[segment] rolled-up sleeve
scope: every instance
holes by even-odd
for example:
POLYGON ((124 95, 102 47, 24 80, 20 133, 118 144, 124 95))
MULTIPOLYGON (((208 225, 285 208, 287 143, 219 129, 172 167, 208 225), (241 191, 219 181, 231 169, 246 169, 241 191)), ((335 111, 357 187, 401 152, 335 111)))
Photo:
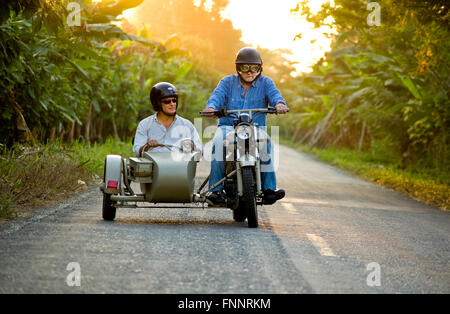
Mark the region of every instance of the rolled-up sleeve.
POLYGON ((271 78, 266 77, 265 83, 266 85, 266 89, 265 87, 267 99, 269 100, 269 103, 272 108, 280 102, 286 105, 286 102, 279 91, 276 87, 275 84, 271 78))
POLYGON ((230 80, 229 77, 225 77, 220 81, 218 85, 215 89, 206 103, 206 108, 210 108, 211 107, 215 109, 215 110, 219 110, 220 108, 221 107, 227 103, 227 99, 228 95, 227 93, 229 89, 228 86, 230 80))

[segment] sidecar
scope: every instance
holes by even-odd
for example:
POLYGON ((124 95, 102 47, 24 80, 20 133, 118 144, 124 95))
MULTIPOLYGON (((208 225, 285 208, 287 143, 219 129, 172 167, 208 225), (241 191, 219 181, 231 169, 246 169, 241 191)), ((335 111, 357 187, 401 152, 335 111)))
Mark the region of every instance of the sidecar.
MULTIPOLYGON (((184 204, 189 203, 202 203, 206 202, 205 196, 194 192, 195 179, 197 164, 201 157, 201 153, 197 152, 150 152, 144 152, 142 157, 132 157, 127 160, 119 155, 107 155, 105 159, 104 174, 104 179, 100 189, 103 193, 103 200, 102 213, 103 219, 111 221, 115 219, 117 208, 132 207, 161 207, 161 205, 157 206, 138 206, 137 203, 180 203, 184 204), (132 181, 140 185, 140 194, 135 193, 132 188, 132 181)), ((171 208, 176 207, 188 207, 186 206, 170 206, 171 208)))

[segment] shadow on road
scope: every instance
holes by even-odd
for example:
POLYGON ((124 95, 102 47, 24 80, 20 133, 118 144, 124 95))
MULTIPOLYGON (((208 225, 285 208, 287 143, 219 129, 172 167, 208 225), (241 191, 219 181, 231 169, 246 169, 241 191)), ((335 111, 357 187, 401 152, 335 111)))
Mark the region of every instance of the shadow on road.
POLYGON ((233 221, 232 219, 199 219, 185 218, 187 219, 179 218, 168 219, 166 218, 144 218, 140 219, 132 218, 116 218, 113 222, 101 220, 97 224, 112 225, 144 225, 149 226, 153 225, 166 226, 206 226, 210 227, 217 226, 226 226, 230 227, 239 228, 247 227, 247 223, 245 222, 238 223, 233 221))

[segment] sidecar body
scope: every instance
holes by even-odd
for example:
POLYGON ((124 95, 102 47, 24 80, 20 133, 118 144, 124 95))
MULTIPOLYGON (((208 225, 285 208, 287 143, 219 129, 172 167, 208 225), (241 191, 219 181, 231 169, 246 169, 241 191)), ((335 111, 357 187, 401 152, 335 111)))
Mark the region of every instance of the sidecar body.
POLYGON ((184 153, 178 152, 144 152, 142 157, 132 157, 127 160, 118 155, 107 155, 105 159, 104 180, 100 188, 103 193, 103 219, 112 221, 115 217, 115 212, 116 208, 125 207, 144 207, 142 206, 137 206, 137 202, 160 203, 181 203, 204 202, 205 198, 194 193, 195 179, 197 164, 201 156, 199 152, 184 153), (135 194, 136 185, 140 187, 140 192, 135 194))

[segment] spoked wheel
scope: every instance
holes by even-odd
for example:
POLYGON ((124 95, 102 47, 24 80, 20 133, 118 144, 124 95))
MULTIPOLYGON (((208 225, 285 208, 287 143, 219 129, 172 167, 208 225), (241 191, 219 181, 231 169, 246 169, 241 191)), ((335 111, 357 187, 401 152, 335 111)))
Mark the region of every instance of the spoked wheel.
POLYGON ((115 219, 116 213, 116 209, 113 205, 113 203, 111 200, 111 195, 109 194, 103 193, 103 198, 102 215, 103 219, 108 221, 112 221, 115 219))
POLYGON ((243 195, 242 199, 243 203, 242 205, 245 210, 248 222, 248 228, 258 228, 258 222, 257 207, 255 195, 255 182, 253 174, 253 169, 250 167, 242 167, 243 189, 243 195))

